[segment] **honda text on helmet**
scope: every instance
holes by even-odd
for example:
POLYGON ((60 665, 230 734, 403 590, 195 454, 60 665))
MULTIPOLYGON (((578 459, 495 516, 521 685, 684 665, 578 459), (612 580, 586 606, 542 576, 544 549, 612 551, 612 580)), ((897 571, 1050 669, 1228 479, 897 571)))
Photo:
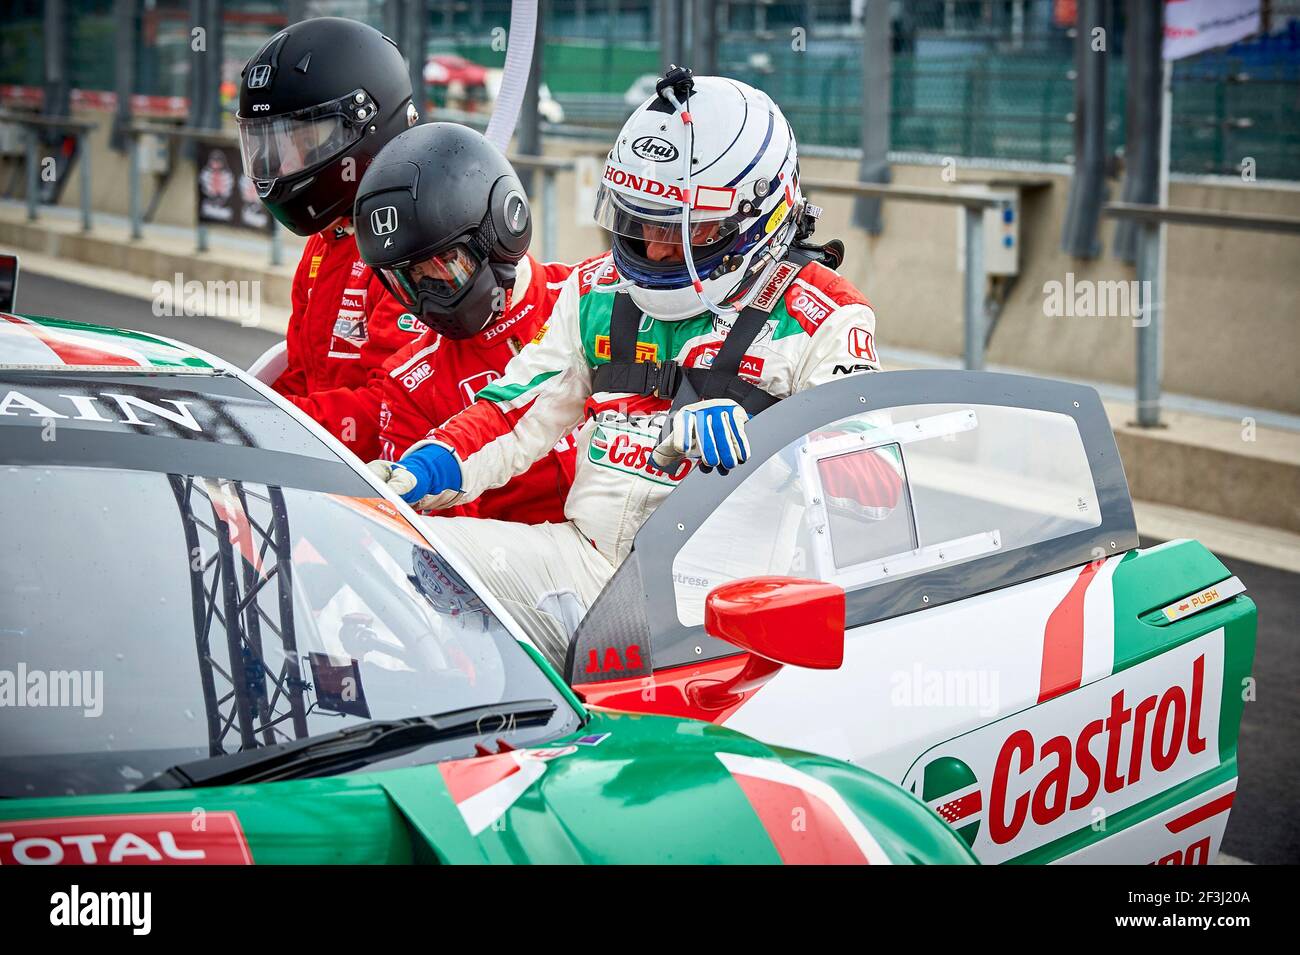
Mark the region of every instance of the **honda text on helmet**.
POLYGON ((741 306, 765 268, 782 257, 795 235, 796 222, 803 213, 795 140, 787 120, 766 93, 725 77, 693 77, 689 70, 674 67, 657 86, 657 95, 638 108, 625 124, 607 158, 597 197, 595 220, 612 234, 613 262, 622 281, 616 287, 628 290, 636 305, 659 320, 679 320, 699 314, 702 305, 721 314, 731 314, 741 306))
POLYGON ((274 36, 245 66, 241 79, 237 119, 245 174, 254 181, 259 197, 277 220, 297 235, 311 235, 350 215, 359 179, 381 148, 417 120, 408 70, 394 42, 369 26, 349 20, 325 17, 295 23, 274 36))
POLYGON ((451 339, 467 339, 477 334, 505 311, 515 282, 516 267, 528 250, 532 230, 529 206, 521 184, 506 157, 479 132, 454 123, 433 123, 406 130, 384 149, 363 178, 357 193, 354 221, 359 252, 395 298, 433 330, 451 339))

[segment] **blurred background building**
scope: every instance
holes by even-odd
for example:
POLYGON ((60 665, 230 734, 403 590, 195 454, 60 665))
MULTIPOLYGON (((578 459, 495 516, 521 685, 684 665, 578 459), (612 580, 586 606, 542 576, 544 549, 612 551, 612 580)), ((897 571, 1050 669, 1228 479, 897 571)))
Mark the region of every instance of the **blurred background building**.
MULTIPOLYGON (((675 57, 758 85, 779 101, 806 145, 853 148, 861 141, 864 0, 544 0, 543 7, 543 122, 613 130, 649 92, 666 57, 675 57)), ((1049 164, 1071 161, 1074 94, 1072 35, 1077 14, 1074 0, 894 0, 889 5, 892 79, 889 140, 894 153, 970 157, 1049 164)), ((211 8, 220 12, 221 39, 220 102, 230 112, 242 63, 290 16, 335 15, 359 19, 394 34, 393 4, 378 0, 307 0, 303 2, 156 0, 60 0, 67 51, 67 92, 73 105, 111 105, 121 57, 131 59, 135 114, 174 116, 189 112, 193 91, 191 29, 211 8)), ((1236 175, 1241 155, 1251 155, 1271 178, 1300 179, 1300 4, 1264 2, 1264 33, 1243 42, 1178 62, 1174 74, 1172 168, 1185 173, 1236 175)), ((424 91, 430 103, 473 112, 488 109, 504 57, 504 32, 511 14, 508 0, 425 0, 424 91)), ((45 3, 35 0, 0 0, 0 103, 35 103, 46 91, 45 58, 49 50, 45 3)), ((1118 153, 1125 143, 1125 58, 1107 57, 1107 142, 1118 153)), ((1108 50, 1123 54, 1127 34, 1123 0, 1110 0, 1108 50)))

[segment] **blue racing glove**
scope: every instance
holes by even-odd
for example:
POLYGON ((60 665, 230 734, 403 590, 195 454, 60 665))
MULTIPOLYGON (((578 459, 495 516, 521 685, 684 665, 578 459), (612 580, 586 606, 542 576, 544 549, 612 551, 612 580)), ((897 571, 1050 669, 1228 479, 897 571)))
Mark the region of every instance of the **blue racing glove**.
POLYGON ((459 462, 450 450, 438 444, 428 444, 407 453, 397 464, 381 461, 370 462, 371 471, 417 510, 428 510, 453 505, 462 489, 462 477, 459 462))
POLYGON ((736 402, 726 399, 711 399, 688 404, 675 413, 663 439, 651 455, 657 468, 671 472, 682 458, 696 458, 706 472, 716 467, 723 473, 745 462, 751 452, 745 429, 748 414, 736 402))

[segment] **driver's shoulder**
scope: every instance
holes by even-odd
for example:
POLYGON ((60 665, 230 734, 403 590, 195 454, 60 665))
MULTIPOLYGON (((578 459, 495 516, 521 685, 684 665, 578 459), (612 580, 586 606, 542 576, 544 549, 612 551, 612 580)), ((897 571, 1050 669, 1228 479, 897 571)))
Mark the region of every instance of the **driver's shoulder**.
POLYGON ((836 313, 871 311, 872 307, 868 299, 852 282, 820 263, 811 262, 803 266, 784 289, 772 314, 777 322, 774 337, 775 341, 795 336, 812 336, 836 313))

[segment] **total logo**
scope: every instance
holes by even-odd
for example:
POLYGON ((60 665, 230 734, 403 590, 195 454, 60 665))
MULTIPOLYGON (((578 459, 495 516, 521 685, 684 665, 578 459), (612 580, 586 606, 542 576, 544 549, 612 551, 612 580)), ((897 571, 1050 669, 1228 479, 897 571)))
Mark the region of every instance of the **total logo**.
MULTIPOLYGON (((721 347, 721 341, 697 345, 690 349, 682 363, 686 368, 707 368, 711 367, 721 347)), ((761 382, 765 359, 749 355, 744 355, 737 373, 742 377, 746 378, 757 384, 761 382)), ((770 323, 764 327, 770 334, 770 323)), ((765 335, 760 333, 759 340, 765 335)))
POLYGON ((128 814, 39 819, 0 823, 0 865, 89 865, 102 864, 169 865, 252 864, 252 857, 239 821, 234 812, 128 814))
POLYGON ((1095 823, 1099 809, 1111 816, 1219 765, 1218 730, 1223 674, 1223 630, 1218 630, 1146 662, 932 748, 915 763, 903 783, 950 823, 983 863, 1009 860, 1095 823))

